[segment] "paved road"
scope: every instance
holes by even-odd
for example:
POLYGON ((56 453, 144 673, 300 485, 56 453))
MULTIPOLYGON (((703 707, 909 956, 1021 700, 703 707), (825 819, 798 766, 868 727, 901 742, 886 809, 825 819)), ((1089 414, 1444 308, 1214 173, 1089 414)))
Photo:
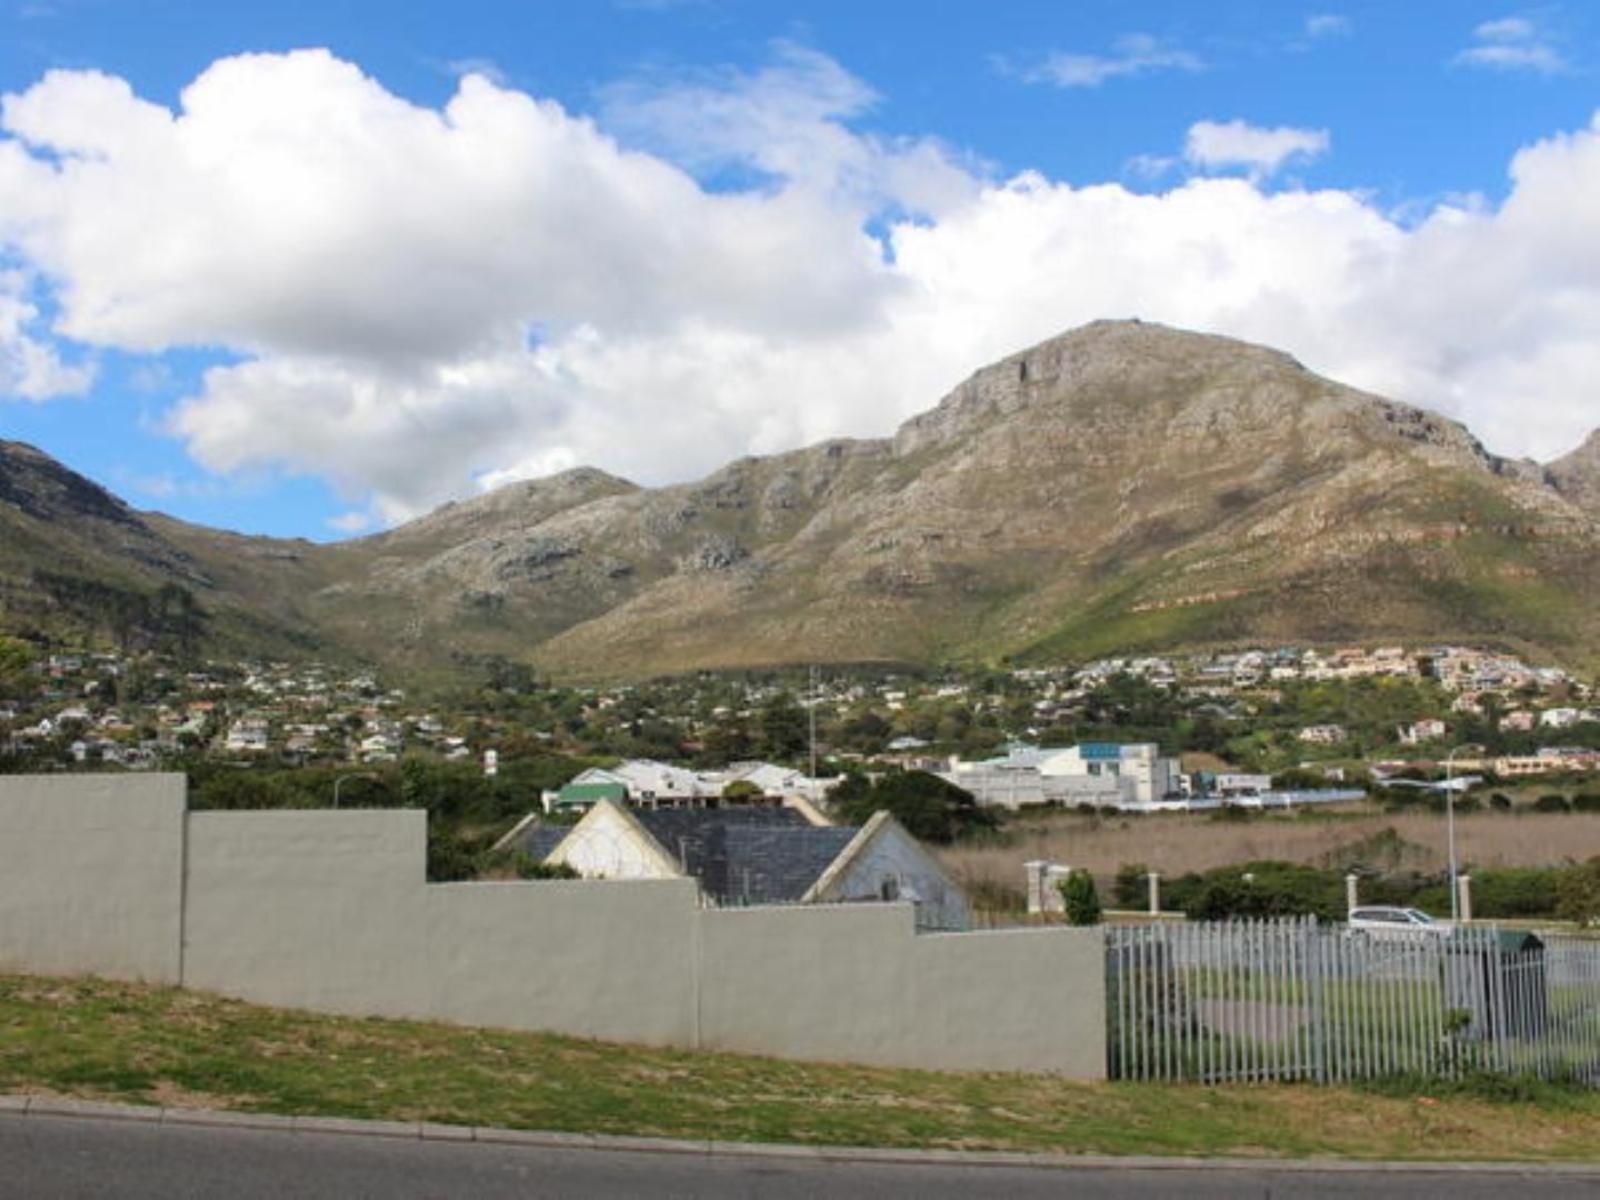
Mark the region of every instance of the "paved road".
POLYGON ((192 1197, 262 1200, 295 1197, 401 1200, 466 1197, 619 1197, 789 1200, 802 1197, 943 1200, 973 1197, 1145 1198, 1182 1196, 1187 1200, 1244 1197, 1440 1198, 1478 1200, 1511 1196, 1558 1197, 1600 1196, 1600 1166, 1589 1176, 1490 1173, 1402 1174, 1215 1169, 966 1167, 561 1149, 155 1124, 81 1118, 0 1116, 0 1200, 122 1200, 181 1200, 192 1197))

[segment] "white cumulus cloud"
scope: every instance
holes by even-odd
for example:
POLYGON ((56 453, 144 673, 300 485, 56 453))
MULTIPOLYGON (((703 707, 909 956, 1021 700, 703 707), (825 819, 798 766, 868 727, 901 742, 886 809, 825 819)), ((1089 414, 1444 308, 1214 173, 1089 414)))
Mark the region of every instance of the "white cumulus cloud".
POLYGON ((36 401, 86 392, 93 383, 95 373, 92 365, 72 365, 63 362, 56 348, 42 329, 38 307, 28 299, 28 280, 21 271, 0 271, 0 398, 8 395, 36 401))
POLYGON ((1189 163, 1204 169, 1243 167, 1260 176, 1273 175, 1289 160, 1309 160, 1326 152, 1331 144, 1328 130, 1286 127, 1262 128, 1237 119, 1228 122, 1200 121, 1189 127, 1183 154, 1189 163))
POLYGON ((1092 318, 1135 316, 1272 343, 1331 376, 1464 418, 1497 451, 1555 456, 1600 422, 1592 381, 1600 368, 1600 123, 1546 139, 1517 154, 1503 205, 1444 205, 1401 224, 1356 191, 1269 188, 1276 167, 1327 148, 1323 132, 1208 123, 1189 160, 1203 168, 1246 167, 1246 176, 1203 175, 1150 195, 1112 184, 1074 186, 1031 173, 999 180, 932 140, 879 137, 853 128, 873 107, 872 89, 818 53, 780 46, 766 70, 644 81, 608 93, 599 120, 472 75, 440 109, 413 104, 326 52, 242 56, 213 63, 169 110, 96 72, 55 72, 5 102, 0 119, 0 254, 26 272, 0 289, 0 362, 21 337, 48 355, 36 377, 74 383, 54 344, 142 352, 221 346, 233 354, 168 414, 169 427, 201 464, 223 473, 273 467, 325 477, 359 509, 395 521, 482 486, 588 463, 649 483, 692 478, 740 454, 779 451, 829 436, 885 434, 980 364, 1092 318), (46 335, 35 308, 48 308, 56 337, 46 335))

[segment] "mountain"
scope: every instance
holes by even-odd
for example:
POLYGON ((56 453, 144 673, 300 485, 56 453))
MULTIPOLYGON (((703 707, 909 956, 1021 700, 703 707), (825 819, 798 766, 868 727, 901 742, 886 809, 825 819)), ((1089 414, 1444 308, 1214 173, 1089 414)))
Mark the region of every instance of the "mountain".
POLYGON ((25 443, 0 440, 0 631, 75 640, 87 637, 129 649, 154 647, 179 652, 207 649, 223 654, 332 652, 299 613, 275 601, 274 593, 293 593, 288 563, 310 546, 203 530, 158 515, 138 513, 104 489, 25 443))
MULTIPOLYGON (((1128 650, 1275 641, 1468 640, 1596 662, 1600 639, 1600 510, 1594 501, 1599 441, 1547 467, 1493 457, 1457 422, 1323 380, 1274 350, 1137 322, 1096 322, 984 368, 887 439, 833 441, 774 457, 742 459, 695 483, 648 490, 590 468, 514 485, 447 507, 388 532, 327 547, 218 533, 127 508, 82 480, 140 536, 93 531, 102 565, 189 587, 220 629, 258 625, 262 637, 370 658, 396 669, 436 670, 463 656, 502 654, 572 676, 629 676, 684 669, 820 661, 1050 660, 1128 650)), ((62 514, 44 525, 94 518, 62 514)))
POLYGON ((1600 428, 1596 428, 1582 445, 1566 456, 1550 464, 1548 474, 1553 486, 1600 521, 1600 428))

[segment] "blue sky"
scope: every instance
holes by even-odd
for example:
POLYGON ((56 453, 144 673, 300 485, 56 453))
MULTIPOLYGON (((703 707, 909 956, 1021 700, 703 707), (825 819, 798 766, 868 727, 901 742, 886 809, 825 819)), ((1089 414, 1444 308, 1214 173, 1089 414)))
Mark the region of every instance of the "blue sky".
POLYGON ((1592 198, 1600 184, 1600 13, 1587 4, 755 4, 731 0, 431 5, 0 0, 0 394, 0 435, 32 442, 143 506, 231 529, 324 539, 378 527, 507 480, 589 462, 650 484, 693 477, 740 453, 777 451, 825 436, 884 434, 983 362, 1094 316, 1138 315, 1277 344, 1332 376, 1458 416, 1498 452, 1552 458, 1600 422, 1600 228, 1592 198))

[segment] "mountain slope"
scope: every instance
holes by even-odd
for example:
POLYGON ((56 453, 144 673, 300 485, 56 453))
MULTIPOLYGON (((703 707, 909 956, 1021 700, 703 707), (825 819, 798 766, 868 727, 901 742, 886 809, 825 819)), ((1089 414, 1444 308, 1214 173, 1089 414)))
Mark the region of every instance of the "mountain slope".
MULTIPOLYGON (((889 439, 835 441, 772 457, 742 459, 695 483, 648 490, 589 468, 503 488, 376 536, 332 546, 237 537, 129 511, 113 498, 77 506, 102 565, 144 581, 190 580, 203 604, 241 628, 414 670, 437 670, 464 656, 506 654, 567 675, 639 675, 678 669, 814 661, 1047 660, 1126 649, 1257 641, 1486 640, 1592 663, 1600 650, 1599 439, 1548 468, 1494 458, 1459 424, 1321 379, 1274 350, 1135 322, 1101 322, 1051 340, 981 370, 889 439)), ((0 490, 0 517, 45 521, 27 507, 0 490)))
POLYGON ((1600 521, 1600 429, 1596 429, 1583 444, 1567 455, 1549 465, 1548 474, 1553 486, 1578 505, 1600 521))
POLYGON ((7 631, 98 642, 132 649, 156 647, 182 653, 206 648, 227 653, 304 653, 315 650, 332 652, 293 611, 277 611, 263 601, 266 583, 289 583, 276 559, 250 579, 248 562, 269 541, 203 530, 154 514, 138 514, 118 498, 29 445, 0 440, 0 627, 7 631))

